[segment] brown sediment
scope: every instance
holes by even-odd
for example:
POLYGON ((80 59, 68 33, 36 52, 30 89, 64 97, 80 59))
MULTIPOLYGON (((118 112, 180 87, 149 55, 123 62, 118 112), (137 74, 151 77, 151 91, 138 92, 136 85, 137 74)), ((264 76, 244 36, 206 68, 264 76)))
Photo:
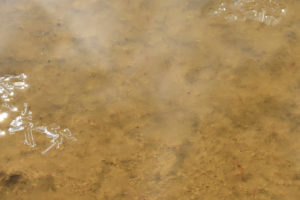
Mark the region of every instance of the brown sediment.
POLYGON ((58 150, 54 148, 45 155, 40 154, 49 144, 41 135, 35 133, 36 148, 24 145, 24 135, 20 133, 0 137, 0 200, 71 199, 98 200, 107 199, 154 200, 229 199, 278 199, 299 200, 300 175, 299 128, 300 117, 299 22, 299 1, 279 1, 288 13, 274 26, 254 20, 227 21, 225 13, 215 16, 210 13, 218 7, 221 1, 174 0, 156 1, 133 0, 99 1, 37 1, 0 1, 0 75, 26 73, 30 87, 15 96, 12 103, 21 108, 25 101, 30 107, 33 119, 43 124, 55 123, 71 130, 77 142, 65 141, 58 150))

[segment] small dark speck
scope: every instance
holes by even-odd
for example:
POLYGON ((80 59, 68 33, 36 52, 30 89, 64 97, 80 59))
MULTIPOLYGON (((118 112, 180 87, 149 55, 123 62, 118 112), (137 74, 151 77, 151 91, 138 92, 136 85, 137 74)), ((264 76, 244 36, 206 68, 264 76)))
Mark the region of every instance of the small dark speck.
POLYGON ((51 60, 48 60, 48 63, 51 63, 51 60))
POLYGON ((292 66, 294 67, 296 64, 295 62, 292 62, 291 65, 292 66))
POLYGON ((55 24, 59 27, 61 27, 61 23, 59 23, 55 24))
POLYGON ((294 40, 298 39, 297 38, 297 34, 294 32, 289 32, 287 35, 288 38, 294 40))

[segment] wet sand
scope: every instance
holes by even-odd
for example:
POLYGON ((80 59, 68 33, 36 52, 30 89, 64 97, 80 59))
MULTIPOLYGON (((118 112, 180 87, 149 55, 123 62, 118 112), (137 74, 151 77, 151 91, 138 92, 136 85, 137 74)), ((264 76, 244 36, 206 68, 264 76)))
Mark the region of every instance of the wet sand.
POLYGON ((0 6, 0 75, 26 73, 30 87, 15 95, 14 104, 21 105, 26 101, 30 107, 33 119, 41 124, 55 123, 71 130, 77 142, 66 141, 59 149, 52 149, 44 155, 40 154, 47 146, 43 138, 36 135, 37 146, 32 148, 24 144, 24 135, 20 133, 0 137, 0 200, 60 200, 64 199, 81 200, 222 200, 247 200, 251 199, 268 200, 298 200, 300 196, 300 64, 300 2, 296 0, 280 1, 280 6, 270 10, 278 19, 278 9, 284 8, 286 13, 277 24, 268 24, 255 19, 235 20, 226 13, 214 15, 213 11, 218 9, 221 1, 179 0, 151 1, 143 0, 81 1, 61 0, 24 0, 1 0, 0 6))

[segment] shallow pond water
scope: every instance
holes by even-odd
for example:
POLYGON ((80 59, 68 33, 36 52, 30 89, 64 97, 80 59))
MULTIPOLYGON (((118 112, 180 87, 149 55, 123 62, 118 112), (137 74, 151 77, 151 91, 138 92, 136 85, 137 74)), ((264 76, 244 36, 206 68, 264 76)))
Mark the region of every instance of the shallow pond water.
MULTIPOLYGON (((10 95, 1 98, 0 133, 0 200, 60 200, 64 199, 83 200, 175 200, 247 200, 251 199, 272 200, 298 200, 300 195, 300 22, 300 2, 296 0, 235 0, 168 0, 160 1, 134 0, 90 1, 54 0, 1 0, 0 8, 0 77, 23 74, 27 76, 25 85, 18 80, 15 86, 20 88, 9 102, 5 101, 10 95), (60 143, 50 142, 53 138, 46 130, 59 131, 58 127, 72 131, 72 139, 65 139, 60 143), (13 114, 14 106, 19 108, 22 123, 32 128, 34 140, 30 139, 29 128, 10 134, 9 128, 16 128, 20 121, 10 124, 19 114, 13 114), (45 150, 55 143, 52 149, 45 150)), ((0 87, 9 88, 4 80, 0 79, 0 87)))

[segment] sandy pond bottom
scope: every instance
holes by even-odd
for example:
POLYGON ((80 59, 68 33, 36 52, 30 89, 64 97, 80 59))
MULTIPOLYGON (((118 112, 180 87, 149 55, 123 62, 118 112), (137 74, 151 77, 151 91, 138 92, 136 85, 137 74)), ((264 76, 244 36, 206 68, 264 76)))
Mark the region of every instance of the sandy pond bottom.
MULTIPOLYGON (((35 147, 24 144, 24 132, 0 134, 0 200, 161 200, 283 200, 299 200, 300 194, 300 2, 296 0, 233 1, 183 0, 150 1, 142 0, 85 1, 57 0, 1 0, 0 5, 0 76, 26 74, 28 87, 15 93, 14 98, 8 103, 21 109, 26 102, 35 126, 58 126, 70 129, 76 140, 64 140, 58 149, 52 148, 47 153, 41 154, 51 143, 48 138, 34 130, 35 147)), ((1 130, 7 130, 13 117, 9 112, 0 123, 1 130)))

